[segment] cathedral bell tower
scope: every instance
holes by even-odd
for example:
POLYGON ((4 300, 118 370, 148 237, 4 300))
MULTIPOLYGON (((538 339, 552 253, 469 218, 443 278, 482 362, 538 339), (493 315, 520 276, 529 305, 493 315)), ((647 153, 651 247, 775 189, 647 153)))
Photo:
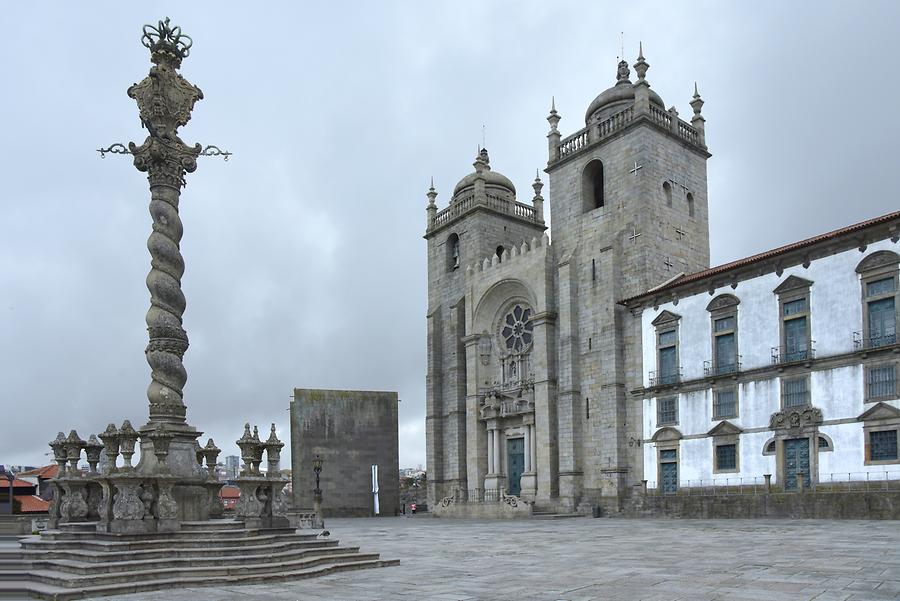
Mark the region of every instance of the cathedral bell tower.
POLYGON ((558 260, 559 318, 559 362, 572 368, 560 371, 558 410, 559 419, 560 497, 572 506, 583 496, 620 496, 640 479, 639 455, 628 444, 630 436, 639 439, 640 414, 626 397, 632 387, 629 374, 639 373, 640 331, 632 331, 619 300, 645 291, 679 275, 709 267, 709 247, 706 160, 711 156, 705 144, 705 121, 700 112, 703 104, 695 84, 690 124, 680 118, 676 107, 666 109, 661 96, 652 90, 646 76, 649 66, 641 50, 634 67, 638 79, 633 83, 627 62, 618 62, 615 84, 598 95, 587 108, 584 127, 563 139, 558 128, 561 118, 553 102, 549 117, 549 155, 547 168, 554 243, 558 260))
POLYGON ((543 214, 543 199, 538 185, 532 205, 517 201, 515 185, 506 177, 491 168, 488 150, 480 149, 473 164, 475 170, 461 179, 455 187, 448 206, 439 211, 436 202, 438 194, 432 184, 426 195, 428 199, 425 237, 428 251, 427 362, 426 389, 426 432, 429 505, 455 493, 482 487, 482 481, 468 482, 467 454, 485 444, 485 432, 467 423, 468 372, 466 349, 475 339, 466 333, 466 318, 475 308, 466 306, 467 267, 488 257, 498 264, 519 249, 523 242, 541 238, 545 229, 543 214))

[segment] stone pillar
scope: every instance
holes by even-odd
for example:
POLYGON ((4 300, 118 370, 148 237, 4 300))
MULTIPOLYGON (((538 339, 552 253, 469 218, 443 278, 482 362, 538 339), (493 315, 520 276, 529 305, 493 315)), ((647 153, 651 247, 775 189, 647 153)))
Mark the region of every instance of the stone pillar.
POLYGON ((479 370, 481 366, 478 345, 481 336, 476 334, 464 337, 466 374, 466 401, 465 408, 466 446, 465 467, 466 473, 467 499, 474 501, 480 499, 481 495, 480 489, 484 487, 484 480, 487 473, 491 472, 488 462, 491 446, 488 432, 481 418, 479 387, 479 370))
POLYGON ((531 441, 531 425, 526 425, 524 433, 524 460, 525 464, 524 468, 526 472, 532 472, 531 441))
MULTIPOLYGON (((179 249, 184 229, 179 214, 180 196, 186 174, 195 171, 202 146, 198 144, 191 146, 180 140, 178 129, 188 123, 195 103, 204 97, 201 90, 186 80, 178 71, 184 58, 189 55, 191 40, 166 20, 159 22, 158 27, 145 26, 142 42, 150 51, 152 66, 148 76, 128 89, 128 96, 136 101, 142 123, 149 133, 142 145, 128 144, 135 168, 147 174, 150 191, 149 209, 153 226, 147 243, 152 265, 145 281, 150 294, 150 307, 146 315, 149 340, 145 353, 151 372, 151 381, 147 391, 149 406, 149 421, 139 429, 141 437, 141 461, 135 469, 138 475, 154 478, 161 474, 171 475, 178 483, 172 486, 157 487, 155 507, 165 515, 166 529, 177 529, 179 520, 203 520, 209 517, 205 477, 196 462, 196 440, 200 433, 187 424, 183 390, 187 377, 182 358, 188 347, 188 338, 181 319, 187 304, 181 288, 181 278, 186 265, 179 249), (164 453, 160 454, 153 435, 162 423, 171 438, 164 453), (167 515, 174 508, 178 516, 167 515)), ((150 488, 145 487, 146 496, 150 495, 150 488)))
POLYGON ((493 429, 493 451, 494 473, 499 474, 503 472, 501 464, 501 437, 499 429, 493 429))
POLYGON ((556 318, 555 314, 545 312, 534 315, 533 343, 534 373, 534 448, 533 461, 536 472, 536 497, 538 501, 549 501, 558 495, 558 481, 559 459, 557 437, 557 425, 555 352, 556 346, 554 342, 556 318))

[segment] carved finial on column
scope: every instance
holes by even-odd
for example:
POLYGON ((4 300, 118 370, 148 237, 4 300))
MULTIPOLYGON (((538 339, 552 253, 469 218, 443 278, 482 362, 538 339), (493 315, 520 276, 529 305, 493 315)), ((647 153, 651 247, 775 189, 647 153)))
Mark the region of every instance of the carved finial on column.
POLYGON ((93 475, 97 473, 97 467, 99 463, 104 446, 97 438, 96 434, 91 434, 88 440, 85 444, 85 452, 90 471, 93 475))
POLYGON ((548 149, 549 155, 548 162, 554 162, 558 157, 558 150, 561 138, 561 135, 558 129, 558 125, 562 117, 558 113, 555 106, 555 96, 551 97, 551 108, 547 120, 550 125, 550 130, 547 135, 548 139, 548 149))
POLYGON ((265 443, 268 467, 267 475, 271 477, 278 477, 280 466, 280 450, 284 447, 284 443, 277 438, 275 423, 272 423, 269 437, 265 443))
POLYGON ((253 449, 255 443, 251 434, 249 423, 246 423, 242 437, 235 442, 241 451, 241 458, 244 464, 244 470, 242 470, 242 475, 248 475, 252 473, 252 467, 254 454, 253 449))
POLYGON ((543 204, 544 200, 541 194, 542 189, 544 185, 539 176, 539 168, 536 171, 536 177, 532 185, 534 192, 533 203, 535 211, 535 220, 539 223, 543 223, 543 204))
POLYGON ((695 84, 693 97, 690 103, 694 113, 693 117, 691 119, 691 125, 699 131, 701 144, 705 145, 705 119, 701 114, 702 107, 705 103, 700 96, 696 81, 695 84))
POLYGON ((63 432, 59 432, 56 438, 48 443, 52 450, 54 456, 54 460, 58 465, 58 472, 57 477, 60 478, 66 476, 66 465, 68 458, 66 448, 66 438, 63 432))
POLYGON ((209 479, 216 480, 216 474, 217 458, 221 451, 215 444, 212 438, 209 438, 207 444, 203 447, 202 452, 206 462, 207 471, 209 479))
POLYGON ((431 229, 434 224, 437 212, 437 208, 435 203, 438 193, 435 191, 433 177, 431 179, 430 186, 426 194, 428 201, 426 209, 426 229, 431 229))
POLYGON ((639 55, 636 63, 633 65, 638 76, 639 81, 645 80, 646 73, 650 65, 646 61, 643 55, 642 50, 642 42, 639 42, 639 55))

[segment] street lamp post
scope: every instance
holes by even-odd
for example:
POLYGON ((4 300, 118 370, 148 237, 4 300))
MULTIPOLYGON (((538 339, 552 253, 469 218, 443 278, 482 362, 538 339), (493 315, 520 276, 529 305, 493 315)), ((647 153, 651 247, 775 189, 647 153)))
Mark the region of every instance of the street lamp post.
POLYGON ((314 503, 314 511, 320 523, 324 524, 322 513, 322 491, 320 487, 320 475, 322 471, 323 464, 323 460, 317 453, 313 461, 313 469, 315 476, 314 503))

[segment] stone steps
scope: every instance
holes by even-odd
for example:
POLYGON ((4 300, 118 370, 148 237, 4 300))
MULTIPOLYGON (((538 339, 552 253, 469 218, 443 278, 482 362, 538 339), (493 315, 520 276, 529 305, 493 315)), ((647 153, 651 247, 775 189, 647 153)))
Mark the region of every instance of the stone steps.
POLYGON ((196 557, 196 558, 215 557, 229 558, 237 556, 254 556, 258 554, 266 555, 290 549, 303 550, 322 550, 334 548, 339 544, 337 540, 318 539, 306 541, 285 541, 267 544, 232 546, 218 546, 210 548, 195 548, 179 549, 167 548, 117 552, 112 550, 102 553, 77 549, 4 551, 0 551, 0 566, 7 559, 15 560, 20 559, 30 560, 41 559, 65 559, 69 558, 92 563, 115 561, 126 559, 143 560, 165 558, 196 557))
POLYGON ((29 537, 19 541, 24 550, 58 550, 65 549, 107 551, 134 551, 159 548, 176 549, 208 548, 227 543, 232 546, 268 544, 284 541, 294 541, 298 542, 315 540, 316 534, 299 534, 287 533, 268 535, 270 534, 249 533, 245 536, 202 538, 182 538, 166 539, 164 535, 155 535, 147 540, 118 540, 115 535, 110 536, 98 535, 82 538, 55 540, 44 540, 44 537, 29 537))
POLYGON ((255 574, 209 577, 179 577, 148 581, 134 581, 77 589, 66 588, 29 580, 18 580, 0 581, 0 599, 5 595, 27 595, 35 598, 53 601, 67 601, 75 599, 141 592, 172 588, 239 585, 244 584, 262 584, 279 581, 304 579, 344 571, 399 565, 399 560, 372 559, 363 561, 349 561, 342 563, 328 563, 316 567, 268 574, 255 574))
MULTIPOLYGON (((135 559, 128 554, 115 559, 111 558, 103 564, 103 573, 110 574, 140 570, 157 569, 196 568, 227 564, 233 561, 234 556, 184 557, 176 557, 166 556, 135 559)), ((89 575, 98 572, 97 561, 84 561, 85 557, 74 558, 70 557, 60 558, 43 555, 26 558, 18 561, 0 561, 0 579, 3 579, 3 572, 23 571, 42 570, 53 570, 73 574, 89 575)), ((300 549, 293 548, 275 553, 265 551, 254 554, 243 554, 239 556, 241 566, 256 566, 276 562, 282 563, 314 557, 322 557, 326 558, 351 553, 359 553, 359 547, 341 547, 336 545, 328 548, 300 549)))
MULTIPOLYGON (((223 566, 211 566, 139 569, 99 574, 80 574, 59 570, 53 565, 45 569, 32 569, 28 572, 31 580, 63 588, 78 589, 110 585, 130 581, 141 581, 150 582, 166 578, 180 578, 203 579, 242 576, 275 574, 283 572, 314 568, 327 564, 338 564, 355 561, 370 561, 379 559, 377 554, 362 554, 351 551, 346 553, 324 556, 318 556, 275 562, 248 564, 242 560, 223 566)), ((7 576, 13 575, 0 573, 0 582, 7 576)))
POLYGON ((360 553, 359 547, 343 547, 335 540, 320 537, 318 531, 297 532, 289 528, 267 529, 248 529, 235 520, 221 520, 208 523, 184 523, 181 532, 142 535, 98 533, 83 523, 74 526, 67 524, 58 530, 20 540, 20 549, 0 550, 0 598, 31 596, 43 599, 64 600, 172 588, 261 583, 319 576, 337 571, 396 565, 398 560, 381 560, 376 553, 360 553))

